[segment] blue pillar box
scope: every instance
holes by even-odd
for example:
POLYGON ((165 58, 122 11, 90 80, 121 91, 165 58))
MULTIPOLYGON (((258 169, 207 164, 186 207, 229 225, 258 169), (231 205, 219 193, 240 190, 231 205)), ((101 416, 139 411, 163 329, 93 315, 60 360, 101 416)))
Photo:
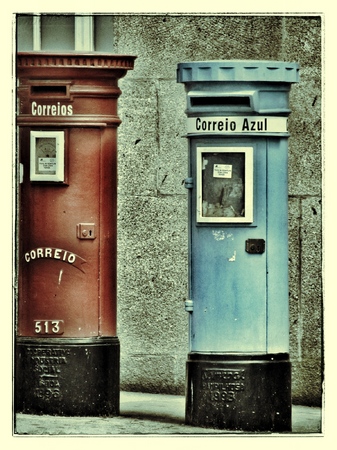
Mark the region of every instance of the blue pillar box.
POLYGON ((291 431, 291 370, 289 357, 288 270, 288 188, 287 184, 289 93, 291 84, 299 81, 298 64, 277 61, 229 61, 180 62, 177 72, 177 81, 185 85, 187 100, 187 134, 189 150, 189 174, 184 183, 189 192, 189 292, 185 307, 189 314, 189 351, 187 367, 186 423, 199 426, 248 431, 291 431))

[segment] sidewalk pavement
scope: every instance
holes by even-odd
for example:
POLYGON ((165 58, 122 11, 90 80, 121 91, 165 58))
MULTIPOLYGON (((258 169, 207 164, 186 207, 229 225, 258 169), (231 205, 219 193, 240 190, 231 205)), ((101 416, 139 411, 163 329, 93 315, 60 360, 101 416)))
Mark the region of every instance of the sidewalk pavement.
MULTIPOLYGON (((24 435, 83 436, 144 435, 199 435, 241 435, 246 433, 223 430, 217 430, 188 426, 184 424, 185 396, 180 396, 130 392, 120 392, 120 416, 111 418, 91 417, 63 417, 16 414, 14 436, 24 435)), ((293 405, 292 410, 292 434, 318 434, 322 433, 321 420, 321 408, 313 407, 308 407, 293 405)))

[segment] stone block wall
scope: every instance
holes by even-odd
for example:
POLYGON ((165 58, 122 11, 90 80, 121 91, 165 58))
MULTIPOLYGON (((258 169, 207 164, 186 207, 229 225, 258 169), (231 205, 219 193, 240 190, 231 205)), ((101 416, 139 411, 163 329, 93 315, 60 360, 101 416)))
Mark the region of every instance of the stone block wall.
POLYGON ((289 121, 289 241, 290 354, 293 368, 293 402, 318 406, 321 401, 322 367, 322 220, 321 95, 321 18, 317 16, 233 15, 130 14, 113 16, 111 33, 113 37, 115 53, 137 55, 135 69, 119 82, 123 93, 119 101, 119 114, 122 120, 118 136, 119 161, 118 214, 118 333, 121 343, 121 389, 178 394, 185 394, 185 363, 188 351, 188 315, 183 308, 187 293, 187 194, 182 182, 187 175, 187 140, 181 137, 186 133, 185 98, 184 86, 176 83, 176 70, 178 62, 219 59, 250 59, 296 61, 300 64, 300 83, 292 86, 290 101, 292 112, 289 121))

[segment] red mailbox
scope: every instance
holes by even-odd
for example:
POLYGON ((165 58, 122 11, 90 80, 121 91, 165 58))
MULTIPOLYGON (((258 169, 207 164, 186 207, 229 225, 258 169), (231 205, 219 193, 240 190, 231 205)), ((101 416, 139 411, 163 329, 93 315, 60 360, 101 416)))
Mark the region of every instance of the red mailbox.
POLYGON ((121 92, 117 81, 133 68, 135 57, 104 54, 50 54, 35 52, 17 54, 18 102, 18 148, 20 171, 20 185, 18 196, 18 284, 15 391, 16 410, 20 412, 68 415, 115 415, 119 413, 119 342, 116 332, 116 278, 117 128, 121 122, 117 114, 117 101, 121 92))

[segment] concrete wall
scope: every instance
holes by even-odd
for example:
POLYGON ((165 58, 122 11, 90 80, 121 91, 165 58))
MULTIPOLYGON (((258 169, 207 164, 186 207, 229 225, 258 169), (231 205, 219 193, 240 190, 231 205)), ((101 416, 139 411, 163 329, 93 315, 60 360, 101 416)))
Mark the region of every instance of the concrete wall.
POLYGON ((182 137, 186 132, 185 99, 184 86, 176 83, 176 67, 179 62, 195 60, 228 59, 267 59, 295 61, 300 64, 301 83, 292 87, 290 100, 292 112, 289 121, 289 243, 291 358, 293 365, 293 398, 295 403, 319 405, 321 396, 322 316, 321 245, 321 66, 321 17, 306 16, 152 15, 118 15, 113 18, 114 53, 138 55, 134 68, 120 83, 123 93, 119 101, 119 113, 123 122, 119 130, 119 175, 118 306, 118 333, 121 343, 121 388, 127 390, 184 394, 185 376, 185 363, 188 351, 188 315, 184 309, 187 287, 187 194, 182 182, 187 175, 187 141, 182 137))

